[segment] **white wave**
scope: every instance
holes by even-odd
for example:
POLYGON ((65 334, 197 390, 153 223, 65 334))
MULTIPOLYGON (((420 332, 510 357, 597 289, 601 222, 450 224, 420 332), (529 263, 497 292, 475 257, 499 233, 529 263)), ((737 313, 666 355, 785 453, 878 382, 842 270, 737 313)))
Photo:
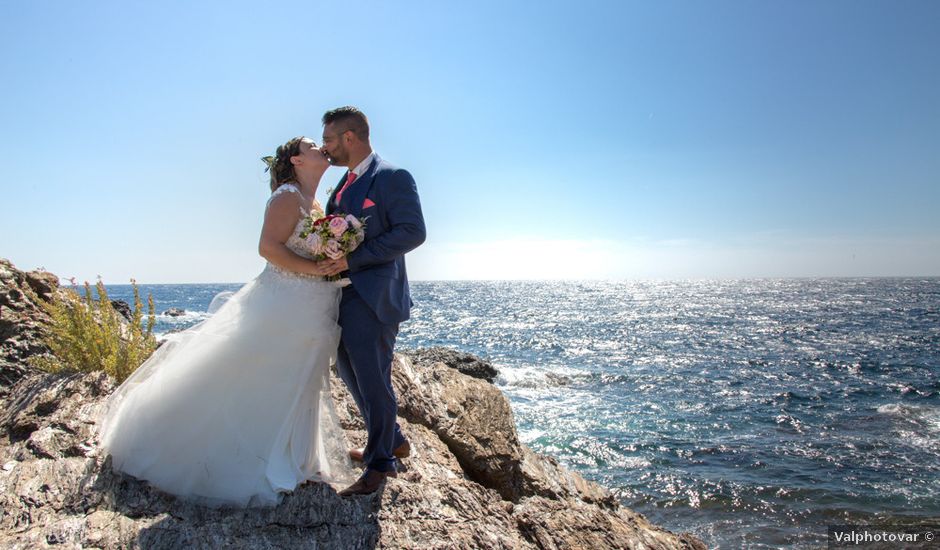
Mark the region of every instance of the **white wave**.
POLYGON ((877 410, 878 413, 891 416, 914 423, 919 426, 932 438, 940 434, 940 408, 893 403, 879 406, 877 410))
POLYGON ((208 312, 202 312, 186 310, 182 315, 175 315, 177 316, 161 314, 155 317, 161 322, 177 325, 184 324, 190 324, 196 321, 201 321, 207 319, 212 315, 208 312))
POLYGON ((547 433, 545 430, 535 429, 531 429, 527 430, 519 430, 519 437, 522 442, 526 444, 529 444, 534 441, 541 437, 547 433))
POLYGON ((877 408, 877 412, 881 414, 896 415, 903 415, 902 410, 902 404, 890 404, 882 405, 877 408))
POLYGON ((515 367, 497 366, 499 373, 496 380, 498 385, 510 388, 530 388, 535 389, 564 386, 571 384, 580 376, 584 376, 581 372, 574 369, 562 367, 515 367))
POLYGON ((925 412, 923 416, 924 423, 929 431, 933 434, 940 434, 940 409, 932 409, 925 412))
POLYGON ((628 457, 624 457, 616 461, 617 466, 622 469, 643 469, 651 466, 651 462, 644 458, 636 456, 632 456, 628 457))

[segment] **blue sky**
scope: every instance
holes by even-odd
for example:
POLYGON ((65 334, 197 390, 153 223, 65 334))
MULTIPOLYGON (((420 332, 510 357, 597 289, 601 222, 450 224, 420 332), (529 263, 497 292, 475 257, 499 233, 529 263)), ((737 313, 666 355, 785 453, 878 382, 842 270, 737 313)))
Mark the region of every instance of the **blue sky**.
MULTIPOLYGON (((0 254, 22 268, 44 267, 60 275, 111 282, 236 282, 248 280, 264 266, 256 251, 267 186, 260 157, 296 134, 319 138, 322 111, 343 104, 357 105, 371 118, 375 151, 416 176, 429 231, 428 242, 408 257, 413 279, 624 278, 940 275, 940 4, 932 1, 720 2, 378 2, 8 2, 0 3, 0 254)), ((321 197, 343 174, 331 168, 321 185, 321 197)))

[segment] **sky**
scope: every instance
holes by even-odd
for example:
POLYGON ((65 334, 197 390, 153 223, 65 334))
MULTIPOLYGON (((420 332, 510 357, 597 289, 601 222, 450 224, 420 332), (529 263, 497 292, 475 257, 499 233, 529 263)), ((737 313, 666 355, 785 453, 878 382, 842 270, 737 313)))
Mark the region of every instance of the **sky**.
MULTIPOLYGON (((373 147, 381 157, 413 173, 429 231, 426 243, 407 256, 410 279, 642 279, 940 275, 940 3, 933 0, 721 1, 499 1, 103 2, 0 0, 0 254, 22 269, 45 268, 61 276, 123 284, 133 277, 144 283, 245 282, 264 268, 256 249, 269 187, 260 158, 297 134, 320 139, 322 112, 341 105, 356 105, 370 117, 373 147)), ((331 167, 320 184, 319 198, 343 176, 343 170, 331 167)))

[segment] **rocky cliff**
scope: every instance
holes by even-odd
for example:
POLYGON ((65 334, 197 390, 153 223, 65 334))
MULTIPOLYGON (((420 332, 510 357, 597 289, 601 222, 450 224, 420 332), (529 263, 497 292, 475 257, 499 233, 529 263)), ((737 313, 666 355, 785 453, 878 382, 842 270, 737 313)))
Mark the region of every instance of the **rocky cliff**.
MULTIPOLYGON (((7 548, 61 547, 66 548, 370 548, 639 549, 706 548, 690 534, 675 534, 650 524, 644 517, 620 506, 605 489, 568 471, 552 459, 532 452, 519 441, 508 399, 487 379, 483 361, 443 350, 424 350, 396 356, 393 372, 400 403, 400 424, 412 443, 412 456, 404 461, 405 471, 374 495, 343 499, 333 487, 318 483, 304 484, 273 509, 213 510, 181 502, 134 479, 111 471, 108 459, 97 451, 94 417, 115 386, 105 373, 57 375, 33 371, 22 365, 23 356, 43 350, 35 339, 42 332, 42 318, 26 302, 9 299, 21 284, 30 284, 30 275, 17 271, 8 262, 0 264, 0 305, 5 308, 0 358, 5 362, 0 409, 0 546, 7 548), (459 368, 469 369, 481 377, 463 374, 459 368)), ((364 442, 365 434, 354 405, 339 379, 333 379, 333 396, 350 445, 364 442)), ((50 285, 44 294, 54 291, 54 279, 37 274, 50 285)))
POLYGON ((25 272, 18 270, 7 260, 0 258, 0 395, 25 373, 24 360, 32 355, 49 352, 41 342, 41 336, 48 318, 35 301, 36 298, 48 300, 58 287, 58 278, 50 273, 42 271, 25 272))

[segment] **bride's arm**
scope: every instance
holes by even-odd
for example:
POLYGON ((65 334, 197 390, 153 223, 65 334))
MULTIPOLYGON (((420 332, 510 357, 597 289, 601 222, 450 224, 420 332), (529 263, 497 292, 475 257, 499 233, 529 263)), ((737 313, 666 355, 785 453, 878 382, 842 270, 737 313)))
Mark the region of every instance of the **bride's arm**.
POLYGON ((300 203, 293 193, 285 193, 272 200, 266 211, 259 244, 259 254, 271 263, 281 268, 294 272, 321 276, 329 274, 326 263, 322 264, 302 257, 291 251, 286 244, 301 216, 299 208, 300 203))

